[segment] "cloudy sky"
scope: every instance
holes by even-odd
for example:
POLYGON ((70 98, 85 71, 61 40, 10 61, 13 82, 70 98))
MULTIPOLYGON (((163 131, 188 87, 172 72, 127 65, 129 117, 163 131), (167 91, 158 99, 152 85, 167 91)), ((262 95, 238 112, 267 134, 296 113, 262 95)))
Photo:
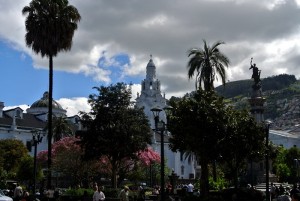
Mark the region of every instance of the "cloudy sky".
MULTIPOLYGON (((89 107, 86 101, 89 94, 97 92, 92 87, 123 82, 133 84, 134 96, 140 89, 140 81, 145 78, 146 66, 149 60, 149 55, 153 54, 153 60, 157 68, 157 77, 161 80, 162 91, 166 93, 166 97, 179 96, 194 90, 194 80, 188 80, 187 74, 188 50, 195 47, 203 48, 203 38, 210 44, 220 40, 227 44, 220 46, 221 51, 228 56, 231 62, 227 72, 228 80, 232 81, 250 78, 252 73, 249 69, 251 56, 261 71, 261 78, 283 73, 292 74, 299 78, 300 74, 300 7, 300 0, 150 0, 69 0, 69 3, 77 8, 82 18, 73 39, 73 44, 71 52, 61 53, 54 59, 54 86, 53 97, 68 111, 68 115, 73 115, 80 111, 87 111, 89 107)), ((24 109, 40 98, 44 92, 48 90, 48 60, 38 55, 34 54, 30 48, 26 47, 24 38, 25 32, 24 17, 21 12, 23 7, 29 5, 30 0, 0 0, 0 65, 1 71, 0 86, 1 92, 0 101, 4 102, 6 109, 16 106, 20 106, 24 109)))

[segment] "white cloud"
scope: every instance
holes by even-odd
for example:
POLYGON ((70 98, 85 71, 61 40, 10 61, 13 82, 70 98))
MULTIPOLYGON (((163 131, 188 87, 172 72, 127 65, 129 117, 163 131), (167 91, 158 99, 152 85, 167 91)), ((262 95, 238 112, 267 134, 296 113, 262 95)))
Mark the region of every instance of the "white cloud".
POLYGON ((70 99, 68 98, 62 98, 56 101, 66 110, 67 110, 67 116, 70 116, 79 115, 79 113, 80 111, 85 112, 90 112, 91 107, 90 106, 87 101, 88 100, 87 98, 79 97, 75 97, 70 99))
MULTIPOLYGON (((130 64, 118 68, 122 70, 120 79, 144 75, 150 53, 157 67, 157 75, 165 89, 166 94, 182 95, 194 89, 194 80, 188 80, 186 67, 188 59, 187 54, 188 49, 194 47, 202 47, 202 39, 206 39, 210 44, 221 39, 227 43, 219 48, 231 59, 231 64, 228 70, 228 79, 231 81, 250 78, 249 64, 251 56, 262 70, 262 77, 270 76, 282 71, 300 77, 299 58, 300 51, 299 40, 300 15, 299 0, 191 0, 187 2, 180 0, 155 0, 151 1, 143 0, 137 1, 133 0, 119 1, 90 0, 78 1, 68 1, 78 9, 82 17, 77 30, 73 39, 73 46, 70 52, 60 53, 55 59, 55 68, 64 71, 83 74, 98 82, 108 83, 116 81, 112 79, 112 69, 107 67, 111 64, 118 64, 118 61, 112 59, 116 55, 123 53, 128 55, 130 59, 130 64), (106 58, 102 66, 98 66, 99 57, 106 58)), ((24 40, 25 28, 24 24, 25 16, 22 16, 21 11, 24 6, 29 4, 30 0, 5 1, 0 0, 0 23, 4 28, 0 30, 0 39, 9 43, 16 49, 21 50, 33 59, 33 65, 37 68, 48 68, 48 61, 33 53, 25 44, 24 40)))
POLYGON ((142 26, 146 28, 153 28, 155 26, 162 26, 166 24, 168 19, 167 16, 163 15, 165 14, 160 14, 158 15, 157 15, 153 17, 152 18, 147 20, 143 22, 142 21, 142 26))
POLYGON ((6 106, 2 109, 5 110, 3 111, 13 109, 17 107, 19 107, 24 111, 22 112, 26 113, 26 109, 27 109, 31 106, 27 105, 23 104, 24 105, 12 106, 6 106))

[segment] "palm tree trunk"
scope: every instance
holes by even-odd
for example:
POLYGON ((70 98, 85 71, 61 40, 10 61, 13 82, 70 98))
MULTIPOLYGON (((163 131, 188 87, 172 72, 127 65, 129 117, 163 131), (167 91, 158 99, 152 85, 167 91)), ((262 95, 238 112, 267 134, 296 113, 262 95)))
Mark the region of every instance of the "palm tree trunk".
POLYGON ((51 54, 49 57, 49 90, 48 109, 48 167, 47 184, 47 188, 50 189, 51 187, 51 182, 52 176, 51 172, 52 158, 51 149, 52 151, 52 137, 53 133, 52 124, 52 109, 53 85, 53 57, 51 54))
POLYGON ((112 188, 116 189, 117 187, 117 165, 114 163, 112 166, 112 177, 111 181, 112 183, 111 182, 112 188))
POLYGON ((209 189, 208 172, 208 161, 203 157, 202 156, 200 163, 201 167, 201 171, 200 188, 200 193, 201 197, 208 197, 209 193, 209 189))

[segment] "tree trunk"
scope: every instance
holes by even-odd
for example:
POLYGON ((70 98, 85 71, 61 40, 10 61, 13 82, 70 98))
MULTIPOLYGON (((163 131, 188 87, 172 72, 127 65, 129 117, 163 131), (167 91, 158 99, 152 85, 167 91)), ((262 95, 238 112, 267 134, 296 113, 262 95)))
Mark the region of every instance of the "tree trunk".
POLYGON ((213 181, 216 182, 217 180, 217 176, 216 167, 217 169, 216 164, 216 160, 214 160, 212 165, 213 167, 213 181))
POLYGON ((111 184, 113 188, 117 189, 117 168, 116 164, 112 164, 112 175, 111 184))
POLYGON ((52 148, 52 137, 53 133, 52 124, 52 110, 53 84, 53 57, 51 54, 49 57, 49 87, 48 111, 48 167, 47 184, 47 188, 50 189, 51 187, 51 182, 52 176, 51 172, 52 158, 51 152, 52 148))
POLYGON ((200 163, 201 167, 201 171, 200 188, 200 195, 203 197, 208 197, 209 193, 209 188, 208 171, 208 161, 202 157, 200 163))
POLYGON ((238 171, 236 167, 234 171, 235 172, 234 179, 234 184, 236 190, 238 187, 238 171))

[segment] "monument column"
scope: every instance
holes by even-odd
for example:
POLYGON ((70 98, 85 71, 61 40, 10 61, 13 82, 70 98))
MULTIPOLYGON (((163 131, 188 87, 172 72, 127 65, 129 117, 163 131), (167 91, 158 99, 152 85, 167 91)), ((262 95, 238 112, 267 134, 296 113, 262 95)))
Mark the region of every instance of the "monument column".
POLYGON ((249 69, 253 69, 253 73, 251 78, 255 79, 254 80, 254 84, 252 86, 252 91, 251 96, 248 100, 251 107, 250 111, 253 116, 258 123, 263 122, 264 122, 264 104, 266 100, 266 99, 262 97, 261 85, 260 74, 261 70, 258 70, 256 64, 252 64, 252 59, 254 58, 251 58, 250 67, 249 69))
MULTIPOLYGON (((252 62, 253 58, 251 58, 250 66, 249 70, 253 68, 253 73, 251 78, 255 79, 254 80, 254 84, 252 86, 252 90, 251 97, 248 99, 251 107, 250 111, 254 118, 255 118, 256 122, 261 123, 265 126, 264 115, 264 104, 266 100, 266 99, 262 97, 261 82, 260 75, 261 71, 257 68, 256 64, 252 64, 252 62)), ((265 164, 265 173, 266 193, 266 201, 270 201, 269 177, 270 176, 269 167, 269 124, 266 130, 266 143, 265 164)))

